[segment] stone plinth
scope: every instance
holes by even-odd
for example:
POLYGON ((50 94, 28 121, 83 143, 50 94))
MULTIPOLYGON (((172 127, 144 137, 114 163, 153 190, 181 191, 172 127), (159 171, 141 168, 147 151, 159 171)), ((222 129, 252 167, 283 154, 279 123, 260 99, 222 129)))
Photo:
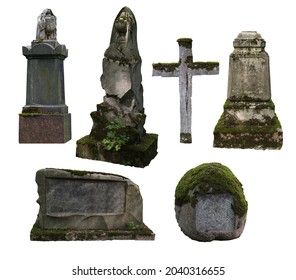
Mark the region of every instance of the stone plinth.
POLYGON ((31 232, 31 240, 83 240, 128 239, 141 239, 154 240, 154 233, 146 227, 143 222, 143 203, 139 187, 127 178, 117 175, 94 172, 70 170, 48 169, 41 169, 36 174, 36 181, 38 185, 38 192, 39 196, 38 201, 40 207, 37 220, 31 232))
POLYGON ((130 145, 126 145, 119 150, 112 149, 108 150, 103 144, 102 141, 98 141, 87 136, 82 138, 77 141, 76 152, 76 156, 81 158, 111 162, 112 163, 138 167, 144 167, 149 165, 152 159, 156 157, 157 153, 157 145, 158 135, 154 134, 146 134, 142 139, 141 143, 130 145))
POLYGON ((68 108, 65 102, 63 61, 67 56, 68 51, 64 45, 60 45, 55 41, 49 41, 46 43, 33 41, 31 47, 23 47, 23 55, 26 56, 28 62, 27 73, 27 85, 26 104, 23 108, 22 112, 19 117, 19 143, 65 143, 71 139, 71 114, 68 113, 68 108))
POLYGON ((214 147, 237 148, 272 149, 278 149, 282 148, 283 136, 281 125, 275 112, 275 106, 271 99, 270 73, 269 66, 269 57, 265 50, 265 42, 257 32, 241 32, 234 41, 234 52, 230 55, 229 64, 228 89, 227 99, 224 105, 224 111, 214 130, 214 147))
POLYGON ((200 241, 227 240, 238 238, 242 233, 245 225, 247 212, 247 204, 243 192, 242 185, 234 175, 227 167, 217 163, 206 163, 190 170, 182 177, 177 186, 175 194, 175 208, 177 221, 183 233, 187 236, 194 240, 200 241))
POLYGON ((71 114, 46 114, 22 113, 19 117, 19 143, 65 143, 71 139, 71 114))

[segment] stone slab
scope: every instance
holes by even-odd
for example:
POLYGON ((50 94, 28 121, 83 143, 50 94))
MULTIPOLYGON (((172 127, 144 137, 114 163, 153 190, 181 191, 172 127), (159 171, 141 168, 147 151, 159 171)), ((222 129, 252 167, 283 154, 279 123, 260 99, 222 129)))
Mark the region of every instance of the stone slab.
POLYGON ((233 197, 229 194, 225 193, 226 194, 218 194, 196 195, 197 200, 196 209, 196 230, 202 232, 232 232, 235 228, 235 215, 232 208, 233 201, 233 197))
POLYGON ((82 180, 68 179, 61 179, 51 178, 46 180, 46 214, 50 216, 61 217, 66 216, 92 214, 96 213, 105 214, 123 214, 125 209, 126 183, 124 182, 113 182, 110 184, 109 182, 92 180, 82 180))
POLYGON ((125 165, 139 167, 144 167, 148 165, 151 161, 157 154, 157 146, 158 134, 146 134, 141 143, 133 145, 129 145, 122 147, 122 149, 118 151, 110 150, 106 150, 103 146, 100 141, 93 140, 88 136, 83 137, 77 141, 76 156, 82 158, 104 161, 125 165))
POLYGON ((73 230, 63 229, 55 230, 41 229, 36 223, 32 229, 30 233, 30 240, 33 241, 96 241, 119 240, 134 240, 151 241, 155 240, 155 234, 144 224, 141 229, 119 230, 73 230))
POLYGON ((129 179, 119 175, 96 172, 72 170, 65 170, 49 168, 37 171, 36 176, 36 181, 38 185, 38 202, 40 206, 37 219, 30 233, 30 239, 33 241, 73 241, 96 240, 155 240, 155 235, 143 222, 143 215, 142 211, 143 205, 142 198, 138 186, 129 179))
POLYGON ((19 114, 19 143, 65 143, 71 140, 71 114, 19 114))

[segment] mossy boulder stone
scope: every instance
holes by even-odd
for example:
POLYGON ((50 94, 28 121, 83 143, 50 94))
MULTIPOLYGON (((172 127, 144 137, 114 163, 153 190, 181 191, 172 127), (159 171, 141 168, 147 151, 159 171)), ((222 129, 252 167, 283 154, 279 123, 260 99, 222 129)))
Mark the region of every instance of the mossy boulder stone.
POLYGON ((219 163, 204 163, 188 171, 180 180, 176 188, 175 195, 175 208, 177 221, 183 233, 192 239, 200 241, 227 240, 237 238, 242 234, 245 225, 248 206, 243 190, 242 185, 229 168, 219 163))

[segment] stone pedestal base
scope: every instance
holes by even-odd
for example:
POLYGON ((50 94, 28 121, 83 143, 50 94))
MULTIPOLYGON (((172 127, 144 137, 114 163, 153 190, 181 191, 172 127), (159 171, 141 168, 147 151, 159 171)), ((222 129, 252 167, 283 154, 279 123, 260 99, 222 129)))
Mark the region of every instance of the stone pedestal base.
POLYGON ((238 148, 245 149, 249 148, 256 149, 281 149, 283 142, 283 132, 280 123, 275 113, 271 124, 261 125, 242 125, 244 124, 236 125, 230 125, 225 123, 225 113, 223 113, 215 128, 214 133, 214 142, 213 146, 220 148, 238 148))
POLYGON ((30 233, 30 240, 33 241, 82 241, 109 240, 155 240, 155 235, 147 226, 143 225, 143 227, 139 229, 121 230, 82 230, 60 229, 41 229, 36 221, 30 233))
POLYGON ((146 135, 140 144, 130 145, 122 147, 120 151, 112 150, 106 150, 103 146, 101 142, 92 139, 88 136, 83 137, 77 141, 76 156, 82 158, 104 161, 125 165, 139 167, 143 167, 148 166, 150 162, 157 154, 157 146, 158 134, 146 134, 146 135))
POLYGON ((71 138, 71 114, 67 113, 68 114, 19 114, 19 143, 63 143, 68 142, 71 138))

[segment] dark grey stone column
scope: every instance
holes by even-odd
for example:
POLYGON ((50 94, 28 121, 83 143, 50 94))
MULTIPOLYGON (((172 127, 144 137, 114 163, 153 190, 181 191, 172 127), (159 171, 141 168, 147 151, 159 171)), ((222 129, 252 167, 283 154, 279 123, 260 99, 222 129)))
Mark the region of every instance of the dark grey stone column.
POLYGON ((53 42, 39 43, 35 41, 28 47, 23 47, 23 54, 27 59, 27 81, 26 104, 23 108, 24 111, 29 110, 31 108, 37 108, 41 111, 45 112, 68 113, 68 109, 65 103, 64 76, 64 70, 63 61, 68 55, 68 51, 64 45, 57 45, 53 42))
POLYGON ((36 40, 33 41, 30 46, 23 47, 23 54, 27 59, 27 78, 26 103, 19 118, 19 143, 65 143, 71 139, 71 116, 68 112, 68 108, 65 102, 64 75, 64 70, 63 61, 68 55, 68 51, 65 45, 60 45, 56 39, 56 18, 50 9, 45 9, 38 19, 36 40))

